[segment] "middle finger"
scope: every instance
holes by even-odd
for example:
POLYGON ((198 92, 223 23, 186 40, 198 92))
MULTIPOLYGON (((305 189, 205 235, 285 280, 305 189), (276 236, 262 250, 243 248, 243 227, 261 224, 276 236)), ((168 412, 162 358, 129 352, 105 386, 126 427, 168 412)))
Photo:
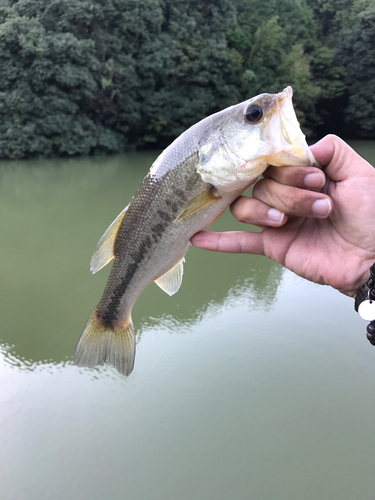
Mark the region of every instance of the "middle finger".
POLYGON ((272 179, 281 184, 297 187, 302 189, 321 190, 325 184, 326 180, 323 171, 315 167, 291 167, 289 166, 279 167, 269 166, 262 176, 265 178, 272 179))
POLYGON ((253 188, 252 197, 268 205, 277 209, 281 212, 289 215, 293 215, 305 217, 312 217, 325 218, 332 212, 332 201, 327 195, 320 192, 281 184, 272 179, 264 178, 257 182, 253 188))

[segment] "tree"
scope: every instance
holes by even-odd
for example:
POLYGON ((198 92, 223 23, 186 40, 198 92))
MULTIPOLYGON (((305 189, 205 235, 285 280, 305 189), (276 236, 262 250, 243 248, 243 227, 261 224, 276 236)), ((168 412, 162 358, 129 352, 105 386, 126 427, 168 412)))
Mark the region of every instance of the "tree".
POLYGON ((340 50, 339 55, 346 69, 346 76, 345 81, 347 85, 349 100, 349 104, 345 110, 345 120, 349 127, 348 132, 351 136, 375 137, 375 96, 373 90, 375 86, 375 5, 370 5, 367 9, 356 16, 356 21, 351 31, 347 31, 340 50))
POLYGON ((253 0, 102 0, 8 0, 0 0, 0 66, 2 73, 0 84, 0 107, 3 119, 0 125, 0 157, 23 157, 107 153, 151 145, 163 147, 196 121, 229 105, 263 92, 277 92, 287 85, 293 85, 297 113, 305 130, 313 131, 327 123, 333 132, 343 121, 337 110, 342 108, 353 132, 371 137, 373 126, 373 100, 367 83, 373 76, 373 20, 374 0, 253 0))
POLYGON ((14 15, 7 15, 0 27, 0 65, 2 76, 0 83, 0 108, 3 118, 0 125, 0 156, 14 158, 30 155, 86 154, 90 152, 93 143, 92 134, 93 124, 80 110, 81 101, 90 96, 96 87, 94 76, 97 66, 94 54, 94 44, 91 40, 80 41, 70 33, 49 33, 37 19, 14 15))

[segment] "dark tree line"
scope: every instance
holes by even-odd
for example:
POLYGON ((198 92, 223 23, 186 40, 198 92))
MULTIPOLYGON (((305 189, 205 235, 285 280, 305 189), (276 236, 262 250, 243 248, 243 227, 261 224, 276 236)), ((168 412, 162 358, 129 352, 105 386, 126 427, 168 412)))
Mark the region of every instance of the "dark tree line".
POLYGON ((293 85, 297 114, 306 132, 318 134, 330 131, 353 137, 375 138, 375 0, 26 0, 3 0, 0 9, 0 158, 112 153, 145 146, 163 147, 193 123, 213 112, 262 92, 277 92, 287 85, 293 85))

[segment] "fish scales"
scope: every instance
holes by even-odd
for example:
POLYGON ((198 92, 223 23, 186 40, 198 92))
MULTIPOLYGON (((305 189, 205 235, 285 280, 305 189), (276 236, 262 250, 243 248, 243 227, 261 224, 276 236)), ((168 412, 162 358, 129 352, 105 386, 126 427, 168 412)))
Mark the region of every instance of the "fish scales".
POLYGON ((135 301, 144 288, 152 281, 170 295, 175 294, 181 285, 184 257, 190 245, 190 238, 197 232, 206 228, 239 196, 254 183, 269 165, 317 165, 298 123, 292 104, 292 89, 288 87, 278 94, 262 94, 210 116, 193 126, 173 142, 157 159, 129 204, 109 227, 99 242, 91 260, 91 268, 94 273, 114 258, 114 263, 101 300, 89 319, 78 342, 73 360, 78 366, 95 366, 105 361, 114 365, 121 374, 129 375, 133 369, 135 354, 135 334, 131 316, 131 311, 135 301))
MULTIPOLYGON (((164 263, 168 258, 173 241, 186 235, 186 221, 175 222, 186 204, 186 200, 194 198, 208 189, 208 184, 202 181, 200 176, 196 172, 198 153, 194 154, 158 179, 147 176, 142 183, 121 225, 116 238, 114 250, 115 260, 102 298, 97 307, 97 314, 105 326, 111 326, 118 318, 124 309, 132 306, 138 294, 150 281, 149 277, 156 279, 170 268, 173 263, 164 263), (154 262, 158 262, 160 266, 155 266, 154 262), (137 284, 132 287, 133 280, 137 284)), ((184 245, 188 244, 187 237, 184 245)))

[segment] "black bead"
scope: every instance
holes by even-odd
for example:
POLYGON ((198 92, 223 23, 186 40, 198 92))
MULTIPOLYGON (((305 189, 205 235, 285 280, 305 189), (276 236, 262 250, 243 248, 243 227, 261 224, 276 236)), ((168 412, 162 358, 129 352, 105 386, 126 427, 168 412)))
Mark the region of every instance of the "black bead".
POLYGON ((367 326, 367 335, 366 333, 367 338, 371 344, 375 346, 375 321, 371 321, 367 326))
POLYGON ((371 322, 367 325, 367 330, 368 334, 374 336, 375 338, 375 322, 373 321, 371 322))

